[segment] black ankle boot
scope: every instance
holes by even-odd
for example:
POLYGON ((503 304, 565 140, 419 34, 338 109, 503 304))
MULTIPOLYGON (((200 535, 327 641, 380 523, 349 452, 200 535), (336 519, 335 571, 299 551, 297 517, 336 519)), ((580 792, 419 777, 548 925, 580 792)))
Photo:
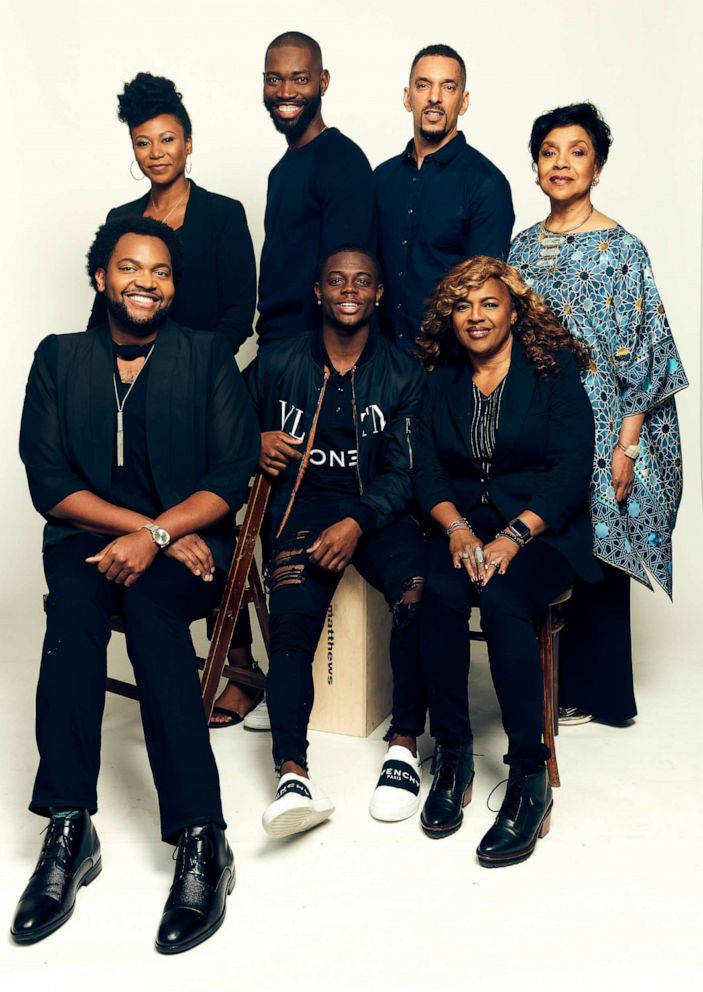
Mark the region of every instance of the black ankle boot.
POLYGON ((156 940, 156 950, 168 954, 186 951, 207 939, 220 927, 225 917, 226 898, 235 885, 234 859, 223 830, 214 824, 184 828, 175 853, 176 866, 173 883, 160 923, 156 940))
POLYGON ((77 890, 83 885, 87 885, 101 872, 101 857, 99 841, 88 812, 84 809, 78 817, 69 818, 51 817, 36 868, 19 901, 10 934, 17 943, 33 943, 46 937, 68 920, 74 909, 77 890))
POLYGON ((421 826, 426 835, 433 838, 440 838, 448 836, 458 830, 463 820, 462 808, 470 803, 474 771, 472 748, 472 738, 464 744, 456 745, 436 744, 434 760, 435 773, 432 785, 421 814, 421 826))
POLYGON ((494 824, 484 836, 477 849, 478 862, 485 867, 496 867, 516 864, 527 859, 532 854, 538 838, 544 837, 549 831, 553 801, 546 768, 532 774, 509 779, 504 799, 494 824))

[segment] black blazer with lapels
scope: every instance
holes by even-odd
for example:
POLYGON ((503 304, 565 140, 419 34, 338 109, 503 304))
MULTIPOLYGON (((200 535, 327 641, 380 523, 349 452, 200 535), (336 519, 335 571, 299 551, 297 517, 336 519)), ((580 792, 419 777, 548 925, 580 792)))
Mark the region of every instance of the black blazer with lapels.
MULTIPOLYGON (((239 201, 206 190, 192 181, 183 224, 177 231, 183 247, 183 269, 171 311, 172 318, 183 326, 199 330, 217 330, 228 338, 232 351, 236 352, 253 331, 252 325, 256 301, 256 268, 254 252, 244 209, 239 201)), ((114 208, 107 214, 107 222, 131 215, 142 215, 149 205, 149 192, 139 199, 114 208)), ((89 329, 107 320, 103 294, 97 293, 88 324, 89 329)))
POLYGON ((549 529, 540 538, 559 550, 582 579, 596 582, 601 576, 592 554, 592 529, 587 505, 594 447, 594 425, 592 411, 573 356, 567 352, 558 353, 559 372, 542 379, 516 340, 503 394, 493 460, 488 478, 472 454, 470 431, 473 409, 471 369, 468 364, 437 369, 429 374, 429 393, 420 418, 415 473, 416 494, 421 507, 427 513, 440 502, 451 501, 468 518, 485 490, 506 523, 523 510, 532 510, 549 524, 549 529))
MULTIPOLYGON (((202 535, 210 546, 217 566, 227 569, 233 542, 233 515, 245 501, 250 477, 255 468, 260 446, 260 431, 251 401, 225 338, 217 333, 188 331, 168 319, 159 332, 151 358, 146 393, 146 431, 149 462, 158 498, 166 510, 198 491, 212 491, 228 503, 232 513, 202 535)), ((21 424, 20 453, 25 465, 34 506, 47 520, 44 535, 45 548, 76 532, 68 522, 50 517, 50 509, 73 492, 87 490, 114 504, 111 488, 115 455, 116 409, 113 381, 114 362, 109 327, 105 323, 90 333, 50 335, 39 344, 29 376, 21 424)))

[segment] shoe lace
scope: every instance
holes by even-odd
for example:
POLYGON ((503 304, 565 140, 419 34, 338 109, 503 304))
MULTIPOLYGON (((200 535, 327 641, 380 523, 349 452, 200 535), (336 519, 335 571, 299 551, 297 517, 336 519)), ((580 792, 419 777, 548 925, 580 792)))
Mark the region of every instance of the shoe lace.
POLYGON ((523 782, 519 779, 509 780, 504 779, 496 785, 489 795, 486 802, 488 809, 492 812, 497 813, 502 817, 511 820, 516 820, 521 805, 524 799, 523 786, 523 782), (499 809, 493 809, 490 805, 491 798, 496 790, 507 780, 507 784, 505 795, 499 809))
POLYGON ((189 873, 200 879, 204 879, 204 862, 215 855, 214 847, 208 834, 200 833, 196 834, 186 831, 181 842, 172 854, 172 859, 177 862, 176 875, 180 877, 189 873))
POLYGON ((450 747, 443 747, 438 744, 436 757, 437 775, 437 783, 439 787, 446 788, 452 788, 456 774, 460 756, 458 749, 450 747))
POLYGON ((64 867, 71 854, 70 844, 68 838, 64 833, 63 822, 52 817, 42 832, 46 834, 42 847, 37 867, 42 867, 52 860, 56 862, 59 866, 64 867))

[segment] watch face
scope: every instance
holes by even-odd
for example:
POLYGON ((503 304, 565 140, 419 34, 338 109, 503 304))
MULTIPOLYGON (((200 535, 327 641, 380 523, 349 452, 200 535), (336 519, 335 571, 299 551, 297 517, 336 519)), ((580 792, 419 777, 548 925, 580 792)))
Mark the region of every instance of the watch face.
POLYGON ((155 528, 153 532, 153 536, 156 544, 160 547, 165 547, 170 541, 170 536, 166 530, 162 528, 155 528))

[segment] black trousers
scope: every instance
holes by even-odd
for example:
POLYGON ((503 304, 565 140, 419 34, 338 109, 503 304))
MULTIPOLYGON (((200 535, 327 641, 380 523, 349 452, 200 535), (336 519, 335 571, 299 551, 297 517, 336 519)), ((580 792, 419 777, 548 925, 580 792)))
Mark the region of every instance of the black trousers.
POLYGON ((118 609, 124 619, 128 652, 140 692, 140 707, 148 755, 159 799, 162 838, 173 843, 184 826, 213 822, 224 827, 217 768, 210 746, 189 626, 191 621, 207 614, 221 595, 222 579, 206 584, 173 559, 161 555, 135 584, 126 590, 107 581, 85 558, 98 552, 108 541, 103 537, 85 533, 65 539, 44 554, 44 568, 48 585, 47 622, 36 701, 36 733, 40 759, 30 809, 45 816, 51 808, 97 810, 97 782, 100 764, 101 726, 105 700, 106 650, 110 635, 110 618, 118 609))
MULTIPOLYGON (((421 648, 428 690, 431 734, 442 744, 464 743, 471 738, 468 693, 470 645, 468 624, 472 607, 480 607, 481 625, 486 638, 491 673, 502 714, 502 722, 508 738, 508 751, 504 758, 514 775, 538 770, 550 754, 542 742, 542 678, 534 617, 557 595, 574 582, 573 568, 559 552, 537 538, 517 553, 504 576, 496 575, 478 594, 465 569, 454 569, 446 536, 437 534, 429 540, 427 577, 421 610, 421 648)), ((487 543, 505 523, 491 507, 478 507, 469 518, 476 534, 487 543)))
MULTIPOLYGON (((322 630, 326 613, 341 575, 311 565, 306 549, 323 529, 340 519, 336 504, 317 506, 309 504, 303 508, 296 508, 283 533, 270 550, 266 568, 270 615, 270 656, 267 680, 267 699, 271 722, 274 762, 278 768, 284 761, 293 761, 307 768, 307 730, 314 699, 312 661, 322 630)), ((401 600, 405 592, 421 583, 425 572, 425 543, 419 525, 407 515, 383 529, 360 539, 352 562, 364 579, 383 593, 394 614, 389 651, 393 675, 393 711, 391 731, 419 737, 424 729, 427 703, 418 642, 418 604, 403 604, 401 600)))
POLYGON ((630 612, 630 598, 631 580, 628 574, 603 562, 599 562, 604 574, 604 580, 596 585, 576 581, 572 598, 565 606, 566 625, 560 637, 559 680, 560 705, 574 706, 607 722, 621 723, 637 715, 633 681, 630 612))

